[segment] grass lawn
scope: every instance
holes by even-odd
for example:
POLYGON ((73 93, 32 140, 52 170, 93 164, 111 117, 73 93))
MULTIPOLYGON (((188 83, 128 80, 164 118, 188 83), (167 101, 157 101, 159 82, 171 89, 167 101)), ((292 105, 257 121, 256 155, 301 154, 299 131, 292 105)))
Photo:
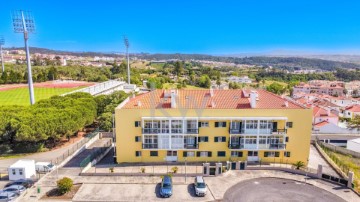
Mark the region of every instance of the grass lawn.
MULTIPOLYGON (((3 91, 0 91, 0 105, 28 105, 30 104, 29 91, 27 87, 25 88, 20 88, 3 91)), ((84 87, 72 88, 46 88, 36 87, 34 88, 35 94, 35 101, 37 101, 48 98, 55 95, 59 95, 79 89, 84 87)))

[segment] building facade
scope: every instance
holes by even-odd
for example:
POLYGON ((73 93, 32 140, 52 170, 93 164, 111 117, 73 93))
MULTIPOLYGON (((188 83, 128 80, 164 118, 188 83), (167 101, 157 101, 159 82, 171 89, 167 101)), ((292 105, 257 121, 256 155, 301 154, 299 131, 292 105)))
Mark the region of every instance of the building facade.
POLYGON ((310 140, 312 125, 312 110, 263 90, 254 91, 238 90, 155 90, 138 96, 129 98, 119 105, 115 110, 116 144, 116 158, 118 163, 129 162, 164 162, 168 161, 189 162, 245 161, 252 161, 293 163, 297 161, 302 161, 306 164, 309 156, 310 140))

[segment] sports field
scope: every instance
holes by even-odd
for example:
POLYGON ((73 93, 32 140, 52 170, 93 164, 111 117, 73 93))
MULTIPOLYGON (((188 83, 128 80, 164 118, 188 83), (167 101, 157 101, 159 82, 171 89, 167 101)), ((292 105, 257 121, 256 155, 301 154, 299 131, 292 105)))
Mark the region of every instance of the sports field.
MULTIPOLYGON (((48 81, 50 82, 34 83, 35 99, 36 102, 43 99, 49 98, 55 95, 60 95, 66 93, 89 86, 95 84, 90 82, 72 81, 48 81)), ((0 85, 0 106, 9 105, 30 105, 29 91, 26 84, 10 84, 8 85, 0 85)))
MULTIPOLYGON (((26 88, 20 88, 12 89, 4 91, 0 91, 0 105, 29 105, 30 103, 29 92, 28 88, 24 87, 26 88)), ((52 88, 38 87, 34 87, 35 95, 35 100, 37 101, 48 98, 55 95, 59 95, 76 90, 84 87, 68 88, 52 88)))

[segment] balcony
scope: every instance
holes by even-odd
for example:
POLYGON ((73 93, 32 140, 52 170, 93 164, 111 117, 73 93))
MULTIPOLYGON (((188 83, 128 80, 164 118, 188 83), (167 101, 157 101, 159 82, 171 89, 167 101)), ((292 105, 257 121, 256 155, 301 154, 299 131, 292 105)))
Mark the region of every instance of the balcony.
POLYGON ((287 129, 240 129, 242 130, 236 129, 231 129, 230 127, 229 132, 231 134, 250 134, 248 135, 265 134, 263 135, 268 134, 268 135, 272 134, 278 134, 280 135, 285 134, 287 133, 287 129))
POLYGON ((272 134, 286 134, 287 133, 287 129, 273 129, 272 132, 272 134))
POLYGON ((182 128, 173 128, 172 130, 171 128, 171 133, 174 134, 179 134, 183 133, 183 132, 182 128))
POLYGON ((143 134, 157 134, 161 131, 160 130, 159 128, 143 128, 143 134))
POLYGON ((198 149, 199 147, 199 145, 197 144, 184 144, 184 149, 198 149))
POLYGON ((228 147, 230 149, 244 149, 244 144, 243 143, 235 142, 230 143, 230 142, 229 140, 228 147))
POLYGON ((230 127, 229 132, 231 134, 242 134, 245 132, 243 130, 237 129, 231 129, 230 127))
POLYGON ((195 129, 187 128, 186 131, 187 134, 198 134, 199 133, 198 129, 195 129))
POLYGON ((145 149, 158 149, 158 144, 156 143, 146 143, 142 145, 142 148, 145 149))
POLYGON ((273 149, 278 150, 285 149, 286 148, 286 144, 279 143, 277 144, 271 144, 269 145, 269 149, 273 149))

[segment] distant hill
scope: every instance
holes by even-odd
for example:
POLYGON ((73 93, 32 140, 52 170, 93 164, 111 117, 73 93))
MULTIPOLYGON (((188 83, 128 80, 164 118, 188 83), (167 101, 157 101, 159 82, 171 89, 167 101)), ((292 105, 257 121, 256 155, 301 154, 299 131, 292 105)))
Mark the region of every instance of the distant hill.
MULTIPOLYGON (((218 56, 203 54, 183 54, 179 53, 169 54, 161 54, 135 53, 129 55, 134 56, 140 59, 155 60, 169 60, 173 59, 184 60, 202 60, 240 64, 264 66, 271 66, 278 68, 290 70, 305 69, 314 69, 332 71, 338 68, 351 69, 356 69, 360 68, 360 56, 355 56, 333 55, 325 56, 327 55, 301 56, 263 56, 241 57, 218 56)), ((49 54, 64 55, 71 55, 89 57, 100 56, 117 57, 121 54, 115 53, 87 52, 83 52, 61 51, 35 47, 30 47, 30 51, 33 53, 49 54)), ((8 50, 15 49, 23 49, 21 48, 7 48, 8 50)))

